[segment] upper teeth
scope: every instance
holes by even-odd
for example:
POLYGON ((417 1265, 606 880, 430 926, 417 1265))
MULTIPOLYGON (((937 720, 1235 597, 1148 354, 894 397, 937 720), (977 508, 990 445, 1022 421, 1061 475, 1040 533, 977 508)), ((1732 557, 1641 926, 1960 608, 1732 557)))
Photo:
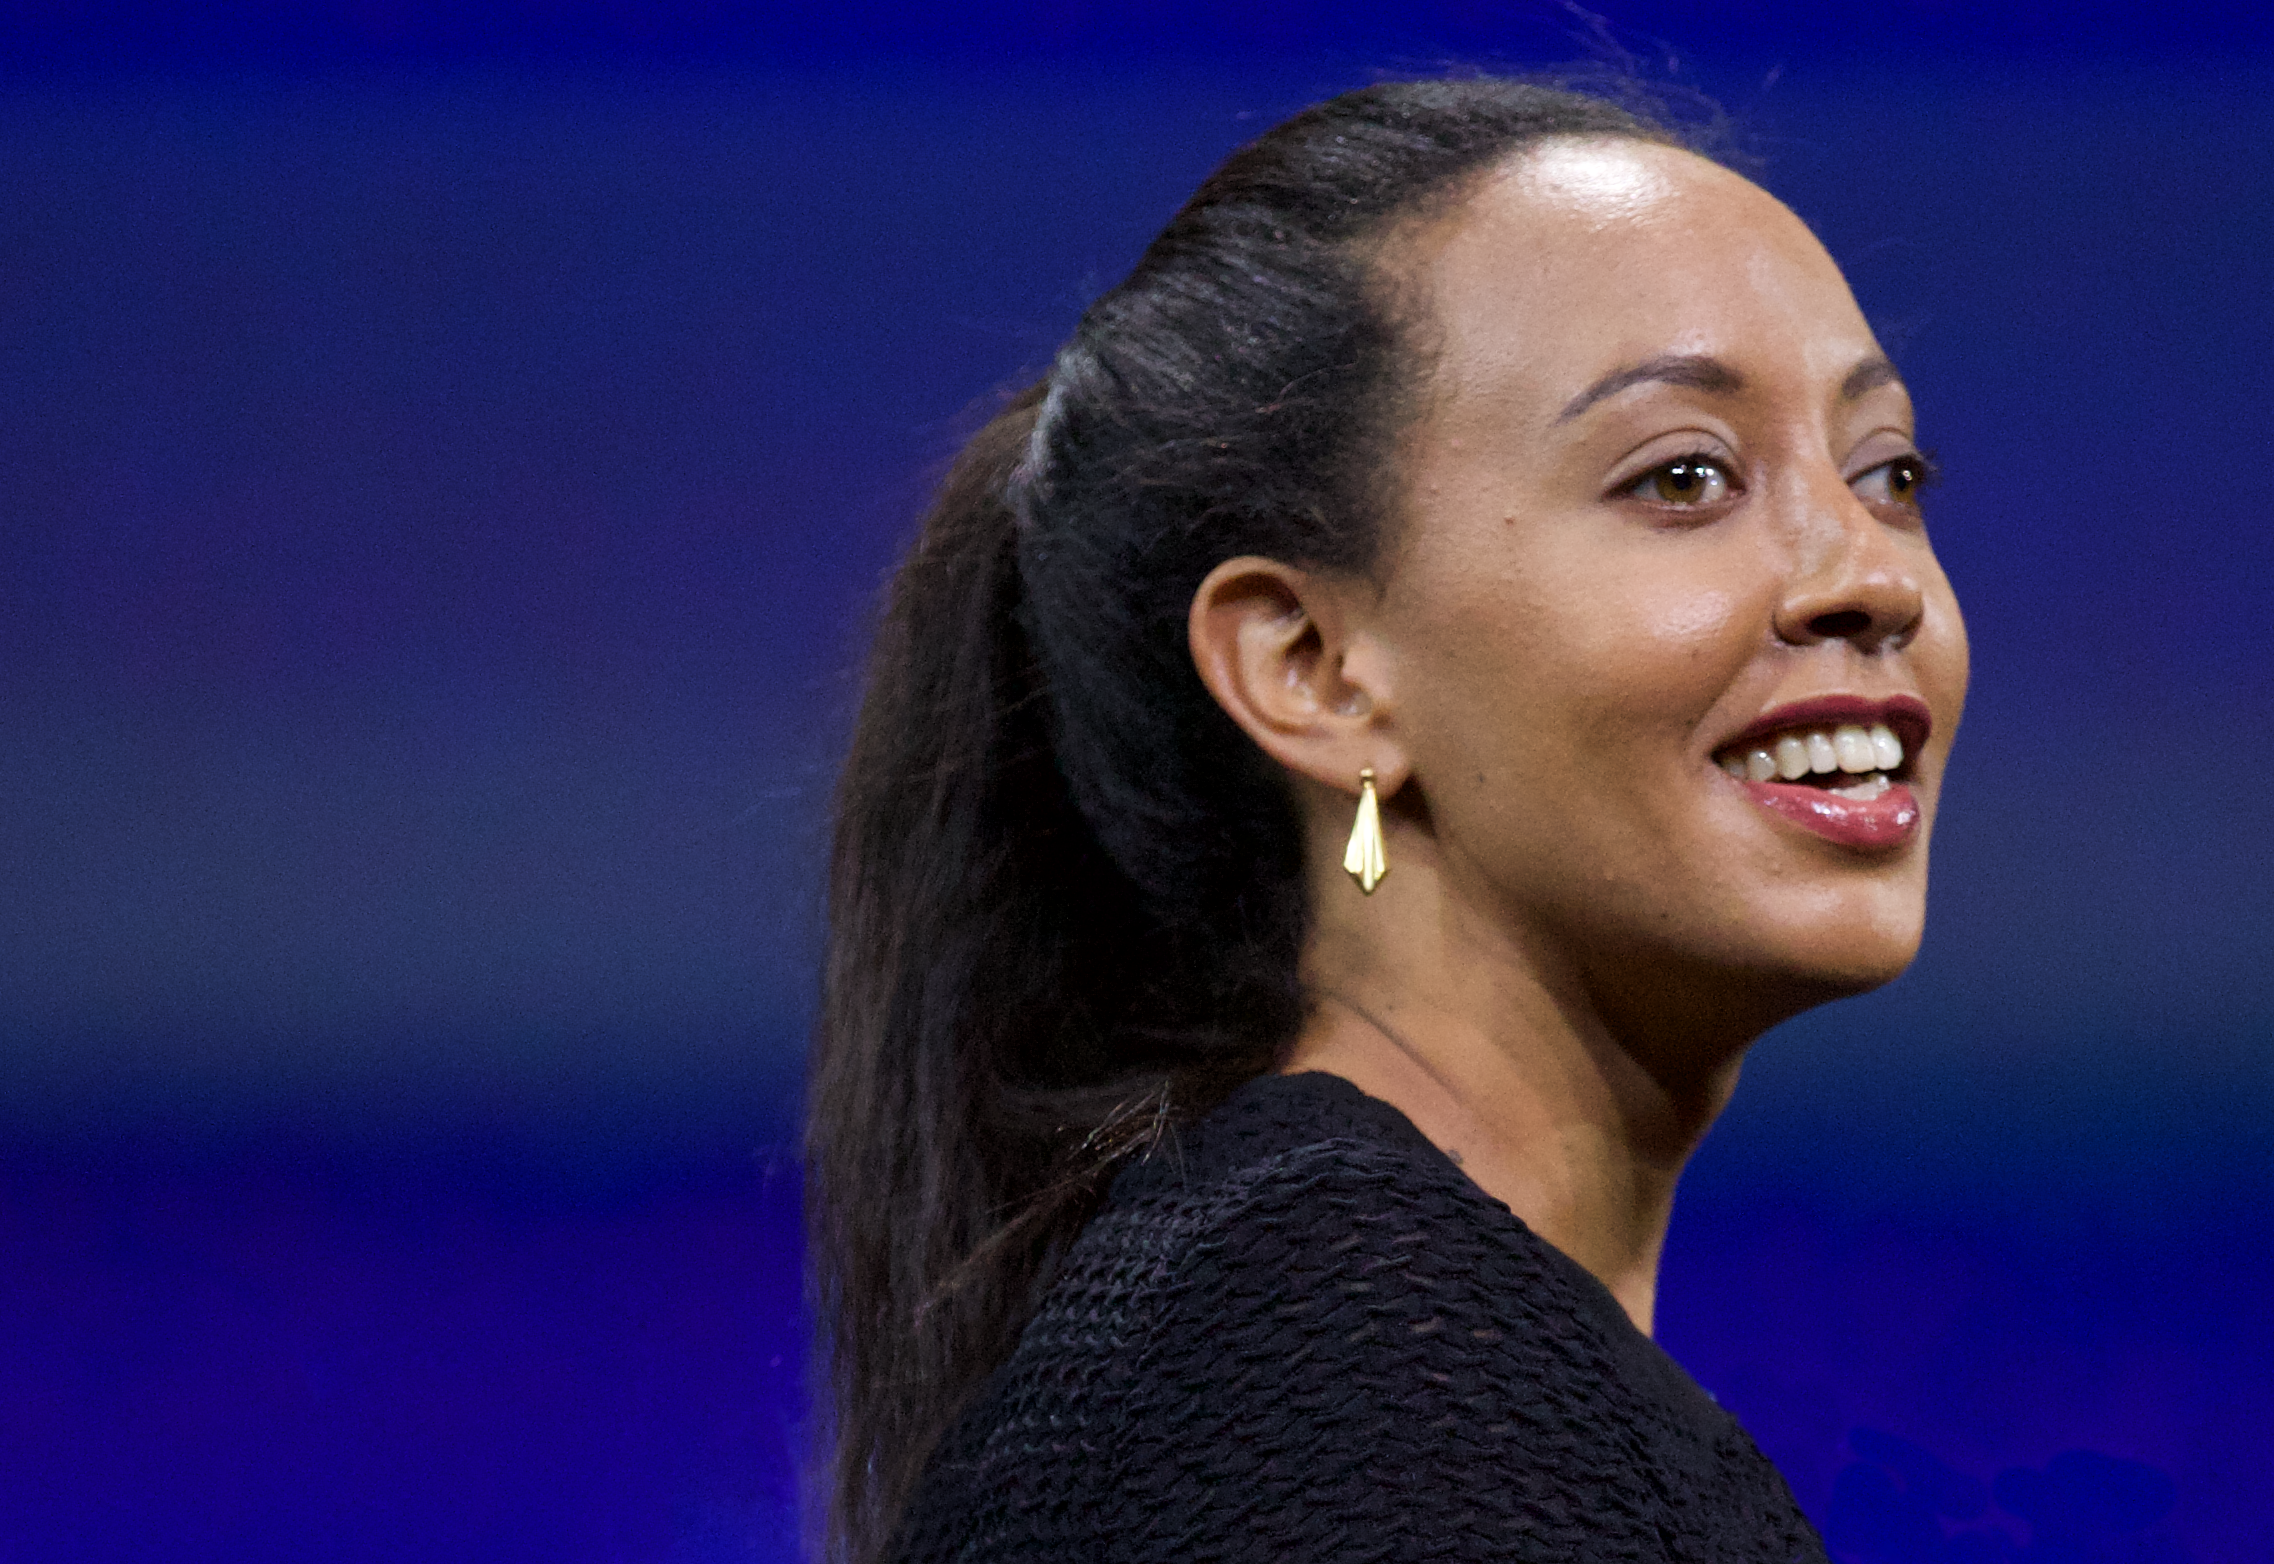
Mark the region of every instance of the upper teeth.
POLYGON ((1790 781, 1812 773, 1843 772, 1857 774, 1892 771, 1901 765, 1905 754, 1901 742, 1885 723, 1870 726, 1844 725, 1828 729, 1794 730, 1721 753, 1718 763, 1734 777, 1763 782, 1775 779, 1790 781))

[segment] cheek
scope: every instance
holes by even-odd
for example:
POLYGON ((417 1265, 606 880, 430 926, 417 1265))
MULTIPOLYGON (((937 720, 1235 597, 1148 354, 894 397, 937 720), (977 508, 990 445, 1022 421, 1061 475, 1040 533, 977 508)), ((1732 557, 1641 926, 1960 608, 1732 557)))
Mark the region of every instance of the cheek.
POLYGON ((1419 726, 1441 731, 1416 737, 1449 762, 1453 748, 1466 753, 1464 782, 1576 785, 1588 790, 1639 765, 1681 759, 1688 735, 1757 648, 1757 605, 1735 584, 1668 549, 1655 558, 1621 551, 1609 559, 1537 561, 1534 569, 1489 581, 1479 574, 1444 583, 1431 615, 1417 617, 1416 629, 1428 653, 1416 663, 1419 726))
POLYGON ((1681 720, 1685 729, 1702 716, 1753 650, 1758 639, 1753 629, 1758 617, 1737 592, 1688 580, 1661 582, 1645 578, 1629 582, 1620 602, 1619 632, 1599 648, 1600 666, 1619 669, 1638 715, 1681 720))
POLYGON ((1547 611, 1552 633, 1539 638, 1535 685, 1565 709, 1563 724, 1576 734, 1596 733, 1608 742, 1671 742, 1674 748, 1709 711, 1757 648, 1759 614, 1744 592, 1695 570, 1653 570, 1640 567, 1604 574, 1564 596, 1547 611))
POLYGON ((1637 606, 1633 621, 1638 639, 1671 654, 1694 660, 1706 656, 1727 637, 1740 612, 1736 594, 1711 587, 1686 586, 1676 591, 1646 596, 1637 606))

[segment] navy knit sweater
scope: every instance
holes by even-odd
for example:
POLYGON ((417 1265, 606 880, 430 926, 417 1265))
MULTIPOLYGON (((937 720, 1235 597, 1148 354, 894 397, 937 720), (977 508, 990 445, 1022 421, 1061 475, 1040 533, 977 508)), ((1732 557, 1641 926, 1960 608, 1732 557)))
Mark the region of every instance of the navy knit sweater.
POLYGON ((1785 1485, 1737 1423, 1631 1323, 1603 1286, 1479 1189, 1395 1109, 1326 1074, 1261 1078, 1117 1180, 1103 1209, 1084 1229, 1014 1352, 939 1447, 901 1527, 896 1556, 906 1564, 1139 1564, 1210 1560, 1313 1564, 1365 1561, 1695 1561, 1823 1564, 1824 1550, 1785 1485))

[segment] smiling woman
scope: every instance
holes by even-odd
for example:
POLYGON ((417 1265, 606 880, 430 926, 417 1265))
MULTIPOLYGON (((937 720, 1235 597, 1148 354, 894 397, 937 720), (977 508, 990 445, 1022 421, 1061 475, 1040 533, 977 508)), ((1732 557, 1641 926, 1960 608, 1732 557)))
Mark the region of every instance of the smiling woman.
POLYGON ((1760 189, 1594 98, 1480 79, 1378 86, 1305 112, 1231 158, 958 464, 894 590, 840 799, 827 995, 811 1090, 812 1232, 836 1404, 834 1545, 844 1558, 1821 1558, 1815 1535, 1744 1433, 1649 1341, 1659 1258, 1680 1168, 1730 1094, 1747 1044, 1778 1021, 1901 972, 1922 933, 1928 829, 1967 677, 1964 628, 1922 528, 1911 404, 1833 264, 1800 221, 1760 189))

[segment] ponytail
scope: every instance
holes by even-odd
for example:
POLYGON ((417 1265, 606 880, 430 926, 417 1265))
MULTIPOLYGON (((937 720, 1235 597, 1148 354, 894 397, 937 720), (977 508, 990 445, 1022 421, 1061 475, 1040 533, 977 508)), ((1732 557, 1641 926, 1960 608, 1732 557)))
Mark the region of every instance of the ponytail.
POLYGON ((808 1073, 808 1250, 832 1429, 828 1558, 878 1564, 934 1445, 1016 1339, 1116 1166, 1268 1065, 1301 1024, 1300 957, 1309 921, 1302 841, 1286 781, 1206 693, 1186 648, 1186 612, 1200 580, 1221 559, 1250 552, 1348 574, 1375 571, 1394 497, 1395 435, 1426 365, 1389 317, 1369 246, 1391 221, 1447 199, 1468 176, 1552 134, 1663 137, 1602 101, 1523 83, 1483 80, 1383 84, 1305 111, 1232 157, 1156 239, 1130 279, 1094 304, 1048 379, 1013 398, 954 462, 889 593, 836 803, 823 999, 808 1073))
POLYGON ((1106 1061, 1107 1028, 1124 1007, 1115 946, 1137 923, 1133 898, 1073 806, 1052 755, 1043 689, 1023 632, 1015 526, 1005 492, 1030 439, 1043 388, 1025 391, 975 437, 952 468, 887 599, 860 718, 838 789, 829 899, 830 937, 822 1009, 809 1072, 808 1240, 836 1419, 831 1532, 850 1559, 874 1558, 938 1434, 1014 1340, 1049 1261, 1090 1213, 1101 1174, 1131 1138, 1153 1128, 1167 1099, 1159 1072, 1116 1070, 1106 1061))

